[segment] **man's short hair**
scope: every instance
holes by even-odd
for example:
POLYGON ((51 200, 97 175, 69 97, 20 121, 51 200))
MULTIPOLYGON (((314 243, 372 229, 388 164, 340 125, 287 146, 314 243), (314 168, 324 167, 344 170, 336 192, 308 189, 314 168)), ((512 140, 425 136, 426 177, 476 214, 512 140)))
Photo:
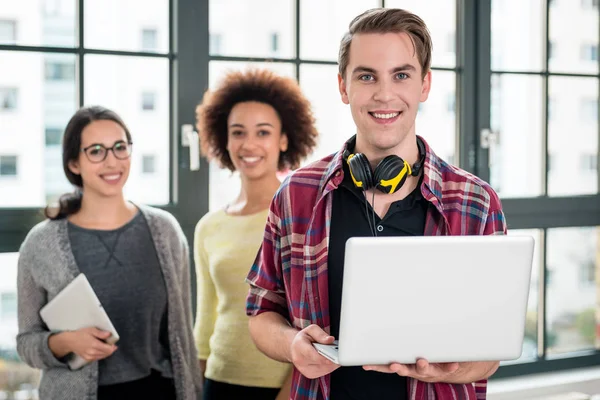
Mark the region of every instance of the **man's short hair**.
POLYGON ((374 33, 378 34, 391 33, 407 33, 413 44, 417 57, 422 68, 422 77, 423 79, 431 67, 432 41, 428 28, 422 19, 418 16, 406 10, 393 8, 376 8, 368 10, 354 18, 349 25, 349 30, 343 37, 341 41, 338 60, 340 76, 344 77, 350 56, 350 48, 353 37, 358 34, 365 34, 374 33))

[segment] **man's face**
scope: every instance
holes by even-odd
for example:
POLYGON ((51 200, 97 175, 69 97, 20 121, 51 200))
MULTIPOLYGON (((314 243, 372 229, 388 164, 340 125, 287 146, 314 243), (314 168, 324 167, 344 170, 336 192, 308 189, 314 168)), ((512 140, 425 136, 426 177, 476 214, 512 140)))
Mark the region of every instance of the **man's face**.
POLYGON ((415 134, 414 127, 419 103, 427 100, 431 82, 431 74, 430 70, 422 79, 422 70, 410 37, 405 33, 386 33, 384 34, 359 34, 353 37, 350 47, 350 57, 344 76, 338 75, 339 87, 343 103, 350 105, 352 115, 357 127, 358 142, 376 152, 391 152, 408 136, 415 134))

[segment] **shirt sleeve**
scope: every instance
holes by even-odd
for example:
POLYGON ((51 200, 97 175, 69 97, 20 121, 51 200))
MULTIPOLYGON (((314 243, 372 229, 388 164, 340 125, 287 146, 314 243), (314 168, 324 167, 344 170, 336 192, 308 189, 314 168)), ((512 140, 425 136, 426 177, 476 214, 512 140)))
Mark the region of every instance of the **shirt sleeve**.
POLYGON ((208 259, 204 244, 205 235, 202 230, 202 221, 200 221, 196 227, 194 237, 194 257, 197 281, 197 309, 194 330, 194 335, 199 359, 206 360, 210 354, 210 338, 213 334, 216 318, 217 296, 213 281, 210 273, 208 259))
POLYGON ((483 235, 503 235, 507 234, 507 226, 505 217, 502 208, 501 202, 496 192, 490 189, 490 205, 489 209, 484 226, 483 235))
POLYGON ((281 190, 274 198, 271 204, 264 234, 263 241, 256 258, 251 268, 246 280, 250 287, 246 305, 246 312, 248 316, 255 316, 267 311, 276 312, 288 319, 288 311, 282 274, 282 226, 281 209, 279 205, 281 201, 281 190))

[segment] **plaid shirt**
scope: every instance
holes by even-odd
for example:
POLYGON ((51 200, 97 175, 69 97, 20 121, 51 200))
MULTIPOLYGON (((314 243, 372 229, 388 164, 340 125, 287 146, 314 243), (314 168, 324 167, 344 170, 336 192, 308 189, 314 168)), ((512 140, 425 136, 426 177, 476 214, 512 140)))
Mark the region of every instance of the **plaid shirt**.
MULTIPOLYGON (((333 192, 343 180, 342 151, 297 170, 285 180, 272 201, 261 248, 247 278, 251 288, 247 299, 247 314, 253 316, 269 311, 277 312, 289 320, 295 328, 302 329, 314 323, 330 333, 327 261, 333 192)), ((448 164, 434 154, 426 143, 426 157, 424 165, 424 176, 421 191, 425 199, 433 204, 426 216, 425 235, 482 235, 506 233, 506 225, 499 198, 488 184, 469 173, 448 164)), ((408 382, 409 400, 437 399, 441 400, 486 399, 487 380, 469 384, 424 383, 409 377, 408 382)), ((294 369, 291 398, 295 400, 329 399, 330 389, 330 375, 313 380, 306 378, 294 369)))

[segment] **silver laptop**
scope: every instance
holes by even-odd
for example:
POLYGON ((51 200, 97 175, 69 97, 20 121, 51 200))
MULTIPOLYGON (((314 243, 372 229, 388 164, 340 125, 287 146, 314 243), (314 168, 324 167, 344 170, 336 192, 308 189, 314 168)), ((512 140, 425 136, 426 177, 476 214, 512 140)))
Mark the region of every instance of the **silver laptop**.
POLYGON ((385 365, 393 362, 415 363, 418 358, 424 358, 431 362, 450 362, 510 360, 521 356, 535 240, 531 236, 488 236, 364 237, 350 239, 346 242, 339 339, 334 345, 314 345, 321 354, 339 365, 385 365))
MULTIPOLYGON (((84 274, 81 273, 72 281, 47 304, 40 311, 40 316, 49 329, 53 331, 72 331, 89 327, 95 327, 102 330, 111 332, 111 336, 105 341, 112 345, 119 340, 119 336, 117 332, 84 274)), ((88 363, 82 358, 74 354, 70 354, 67 359, 68 364, 71 369, 79 369, 88 363)))

